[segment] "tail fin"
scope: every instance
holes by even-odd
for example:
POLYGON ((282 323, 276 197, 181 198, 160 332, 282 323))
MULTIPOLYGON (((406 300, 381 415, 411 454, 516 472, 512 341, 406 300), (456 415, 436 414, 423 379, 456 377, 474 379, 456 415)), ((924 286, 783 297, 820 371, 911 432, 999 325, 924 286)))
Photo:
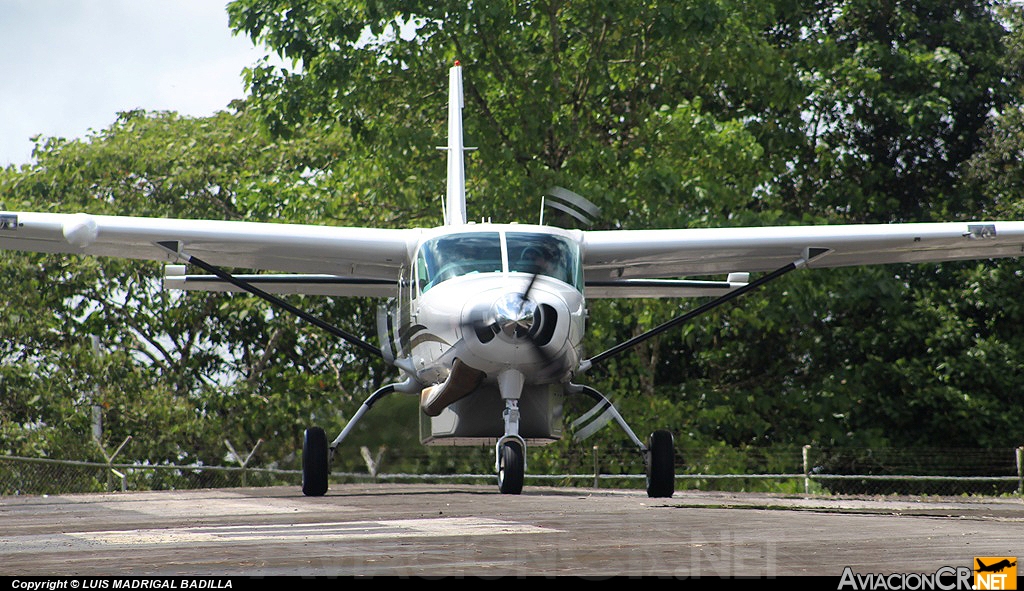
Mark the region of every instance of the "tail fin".
POLYGON ((447 189, 445 207, 445 225, 459 225, 467 223, 466 210, 466 204, 463 127, 462 122, 463 94, 461 66, 457 60, 450 70, 448 120, 447 171, 447 189))

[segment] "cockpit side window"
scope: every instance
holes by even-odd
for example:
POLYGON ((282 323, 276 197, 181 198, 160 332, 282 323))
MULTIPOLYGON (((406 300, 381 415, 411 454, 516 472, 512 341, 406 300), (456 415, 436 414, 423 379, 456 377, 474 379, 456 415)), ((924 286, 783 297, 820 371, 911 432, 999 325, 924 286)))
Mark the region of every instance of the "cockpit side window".
POLYGON ((582 292, 581 262, 578 247, 574 242, 552 235, 509 232, 506 237, 509 260, 509 271, 545 275, 574 286, 582 292))
POLYGON ((443 236, 427 241, 421 246, 417 260, 417 280, 420 290, 424 293, 434 286, 455 277, 477 273, 503 272, 500 236, 497 232, 480 232, 478 233, 465 233, 443 236))

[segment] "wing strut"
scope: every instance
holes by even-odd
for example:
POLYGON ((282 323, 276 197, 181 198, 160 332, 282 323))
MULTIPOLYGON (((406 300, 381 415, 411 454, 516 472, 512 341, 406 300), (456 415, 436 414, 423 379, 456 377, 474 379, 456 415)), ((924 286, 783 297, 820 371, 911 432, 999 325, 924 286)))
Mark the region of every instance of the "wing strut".
POLYGON ((571 428, 575 431, 574 440, 581 441, 588 438, 611 420, 615 420, 631 439, 641 450, 646 451, 647 447, 635 434, 612 403, 603 395, 592 387, 584 385, 570 384, 570 392, 577 389, 597 402, 596 406, 572 423, 571 428), (590 421, 585 427, 580 426, 590 421))
POLYGON ((810 260, 827 253, 827 249, 808 248, 805 252, 805 257, 784 266, 749 283, 662 324, 648 331, 621 343, 585 361, 581 365, 583 371, 589 370, 593 366, 629 349, 647 340, 743 295, 807 264, 810 260))
POLYGON ((222 269, 193 256, 180 251, 180 242, 174 241, 158 242, 158 245, 170 251, 187 262, 195 265, 223 280, 284 310, 377 357, 385 358, 381 349, 340 328, 330 324, 319 318, 308 313, 269 293, 262 290, 248 282, 234 276, 222 269))

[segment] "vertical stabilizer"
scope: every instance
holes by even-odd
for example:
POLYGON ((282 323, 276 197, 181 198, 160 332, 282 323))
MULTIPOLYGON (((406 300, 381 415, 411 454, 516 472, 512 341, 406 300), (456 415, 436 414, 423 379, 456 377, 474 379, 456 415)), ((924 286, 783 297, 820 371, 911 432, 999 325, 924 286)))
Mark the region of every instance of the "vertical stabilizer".
POLYGON ((450 70, 450 78, 448 120, 447 173, 447 189, 445 207, 445 224, 450 225, 460 225, 467 223, 466 212, 465 173, 464 158, 465 149, 464 145, 462 120, 463 94, 461 66, 457 60, 450 70))

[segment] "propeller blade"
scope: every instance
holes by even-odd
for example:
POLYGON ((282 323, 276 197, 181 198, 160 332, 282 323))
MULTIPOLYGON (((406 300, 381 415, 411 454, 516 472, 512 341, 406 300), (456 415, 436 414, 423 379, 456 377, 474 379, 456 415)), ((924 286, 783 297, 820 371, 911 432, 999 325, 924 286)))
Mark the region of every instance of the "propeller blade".
POLYGON ((590 226, 600 214, 600 208, 590 201, 580 195, 562 187, 555 186, 550 188, 547 193, 547 206, 567 214, 571 216, 586 226, 590 226))
MULTIPOLYGON (((525 336, 527 340, 541 359, 546 369, 557 360, 543 347, 549 343, 553 335, 557 321, 557 313, 554 308, 549 305, 541 303, 535 305, 531 325, 525 336)), ((542 263, 538 263, 536 272, 532 274, 526 288, 521 295, 520 313, 523 310, 536 283, 537 277, 542 274, 542 263)))
POLYGON ((520 312, 523 308, 528 300, 534 285, 537 278, 540 273, 538 269, 538 271, 532 274, 526 288, 520 296, 521 300, 520 312))

